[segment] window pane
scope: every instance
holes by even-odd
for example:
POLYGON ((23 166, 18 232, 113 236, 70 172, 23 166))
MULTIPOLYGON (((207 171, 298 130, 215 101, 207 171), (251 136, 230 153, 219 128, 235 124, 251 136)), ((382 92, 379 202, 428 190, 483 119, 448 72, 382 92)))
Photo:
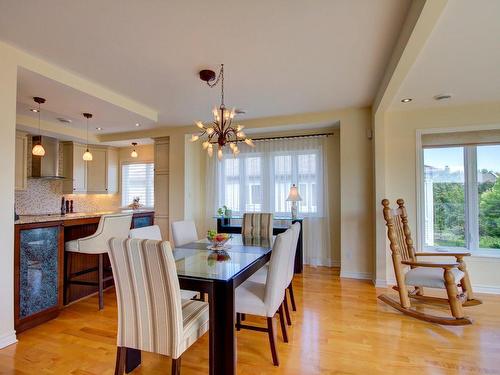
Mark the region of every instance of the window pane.
POLYGON ((274 157, 274 206, 275 204, 274 211, 277 213, 286 213, 291 211, 291 202, 286 201, 292 182, 292 155, 278 155, 274 157))
POLYGON ((229 159, 230 158, 223 160, 224 172, 224 204, 230 209, 235 212, 239 212, 240 210, 240 159, 233 158, 229 159))
POLYGON ((477 165, 478 193, 479 197, 478 201, 479 207, 479 247, 484 249, 493 248, 500 249, 500 154, 500 145, 492 146, 477 146, 477 165))
POLYGON ((246 187, 246 192, 245 211, 252 212, 257 212, 262 211, 263 193, 261 186, 261 165, 262 157, 249 157, 245 159, 246 187))
POLYGON ((451 147, 449 148, 440 148, 424 149, 424 183, 425 235, 425 245, 434 246, 465 247, 465 200, 464 177, 464 147, 451 147))
POLYGON ((126 164, 122 165, 122 205, 127 206, 133 202, 134 198, 139 197, 139 203, 147 207, 154 207, 154 163, 138 163, 136 164, 126 164))

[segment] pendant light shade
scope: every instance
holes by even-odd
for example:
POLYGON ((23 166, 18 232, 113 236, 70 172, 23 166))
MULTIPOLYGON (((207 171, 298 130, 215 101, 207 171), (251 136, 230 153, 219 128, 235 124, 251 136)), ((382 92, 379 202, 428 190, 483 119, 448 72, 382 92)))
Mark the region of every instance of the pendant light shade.
MULTIPOLYGON (((46 99, 39 97, 34 97, 33 99, 38 105, 38 112, 37 110, 38 116, 39 134, 41 137, 41 121, 40 116, 41 108, 41 104, 45 103, 46 99)), ((34 145, 32 149, 32 153, 33 155, 42 157, 45 155, 45 151, 41 143, 41 140, 34 145)))
POLYGON ((89 151, 88 144, 88 140, 89 138, 88 133, 88 129, 89 125, 88 122, 91 117, 92 119, 92 114, 90 113, 83 113, 83 115, 86 119, 87 121, 86 125, 87 137, 87 145, 86 151, 83 155, 83 160, 86 161, 92 161, 93 159, 92 153, 89 151))
POLYGON ((45 151, 42 145, 41 144, 37 144, 33 147, 32 152, 32 154, 36 156, 43 156, 45 155, 45 151))
POLYGON ((131 153, 131 157, 133 158, 137 158, 138 156, 138 154, 135 148, 137 145, 137 143, 135 142, 132 143, 133 147, 134 147, 132 152, 131 153))
POLYGON ((93 157, 91 153, 87 147, 85 154, 84 152, 83 156, 83 160, 86 161, 92 161, 93 159, 93 157))

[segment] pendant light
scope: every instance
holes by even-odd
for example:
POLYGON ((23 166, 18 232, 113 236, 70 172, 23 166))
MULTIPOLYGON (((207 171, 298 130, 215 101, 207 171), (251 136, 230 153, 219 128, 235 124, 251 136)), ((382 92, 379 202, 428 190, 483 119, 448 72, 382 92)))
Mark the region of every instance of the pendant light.
POLYGON ((135 148, 137 145, 137 143, 136 142, 132 142, 133 150, 131 153, 131 157, 133 158, 137 158, 138 156, 138 154, 135 148))
POLYGON ((41 109, 41 104, 45 103, 46 99, 39 97, 34 97, 33 99, 37 104, 38 102, 38 109, 37 114, 38 112, 38 117, 39 139, 32 149, 32 153, 33 155, 42 157, 45 155, 45 151, 41 143, 41 122, 40 115, 41 109))
POLYGON ((89 125, 88 122, 91 117, 92 119, 92 114, 90 113, 83 113, 83 115, 86 119, 87 123, 86 126, 87 124, 86 132, 87 130, 87 139, 86 150, 84 154, 83 155, 83 160, 86 161, 92 161, 93 159, 93 157, 88 147, 88 139, 89 141, 88 130, 89 125))

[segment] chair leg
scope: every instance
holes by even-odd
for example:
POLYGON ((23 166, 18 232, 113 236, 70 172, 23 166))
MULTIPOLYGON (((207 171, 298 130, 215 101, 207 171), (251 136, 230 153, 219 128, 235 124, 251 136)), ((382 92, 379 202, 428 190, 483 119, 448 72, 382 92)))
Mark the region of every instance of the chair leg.
POLYGON ((242 313, 241 316, 241 320, 244 321, 246 320, 246 314, 242 313))
POLYGON ((283 342, 288 343, 288 337, 285 319, 283 311, 283 305, 280 305, 279 310, 278 308, 279 317, 281 328, 283 338, 283 342))
POLYGON ((275 321, 273 317, 267 317, 267 326, 268 334, 273 362, 274 366, 279 366, 279 361, 277 349, 276 338, 276 330, 275 321))
POLYGON ((123 375, 125 370, 126 354, 126 348, 124 347, 117 347, 116 361, 115 370, 115 375, 123 375))
POLYGON ((285 311, 285 314, 287 322, 287 323, 290 327, 292 324, 290 313, 288 305, 286 291, 283 302, 283 306, 285 311))
POLYGON ((180 375, 181 373, 181 357, 180 357, 176 359, 172 358, 172 364, 171 371, 171 375, 180 375))
POLYGON ((292 308, 293 311, 297 311, 294 295, 293 289, 293 285, 292 282, 291 282, 288 287, 288 290, 290 295, 290 299, 292 308))
POLYGON ((451 312, 454 318, 458 319, 462 319, 464 316, 462 304, 459 299, 457 286, 455 283, 454 277, 450 269, 445 269, 444 276, 445 284, 450 305, 451 312))
POLYGON ((99 310, 101 310, 104 308, 103 293, 104 286, 103 285, 103 254, 99 254, 98 279, 98 284, 99 292, 98 290, 99 300, 99 310))
POLYGON ((241 313, 236 313, 236 318, 237 322, 236 323, 236 327, 237 331, 240 331, 241 327, 241 313))
POLYGON ((461 257, 458 261, 459 265, 458 267, 463 273, 464 271, 464 277, 461 279, 460 284, 463 291, 466 295, 467 296, 467 300, 469 301, 474 299, 474 295, 465 263, 461 257))

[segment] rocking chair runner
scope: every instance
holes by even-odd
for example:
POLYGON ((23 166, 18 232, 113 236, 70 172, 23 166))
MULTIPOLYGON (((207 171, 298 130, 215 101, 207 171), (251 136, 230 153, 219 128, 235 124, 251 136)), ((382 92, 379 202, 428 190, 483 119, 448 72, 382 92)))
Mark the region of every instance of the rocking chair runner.
POLYGON ((393 210, 389 206, 389 201, 385 198, 382 202, 384 216, 388 230, 388 234, 397 285, 393 288, 399 292, 400 303, 385 294, 379 295, 379 299, 403 313, 425 321, 446 325, 466 325, 472 323, 470 319, 464 316, 463 307, 481 304, 482 302, 474 298, 472 288, 463 258, 465 256, 470 256, 470 253, 435 253, 415 252, 403 199, 397 199, 398 208, 393 210), (410 298, 421 300, 433 303, 440 303, 449 304, 453 318, 436 316, 423 313, 411 308, 410 298), (418 258, 423 256, 452 256, 456 258, 456 262, 444 263, 421 262, 418 258), (424 287, 446 289, 448 298, 433 297, 424 295, 424 287), (408 291, 408 286, 414 286, 414 291, 408 291), (410 270, 404 273, 406 266, 410 266, 410 270), (458 292, 457 284, 461 289, 461 293, 458 292))

